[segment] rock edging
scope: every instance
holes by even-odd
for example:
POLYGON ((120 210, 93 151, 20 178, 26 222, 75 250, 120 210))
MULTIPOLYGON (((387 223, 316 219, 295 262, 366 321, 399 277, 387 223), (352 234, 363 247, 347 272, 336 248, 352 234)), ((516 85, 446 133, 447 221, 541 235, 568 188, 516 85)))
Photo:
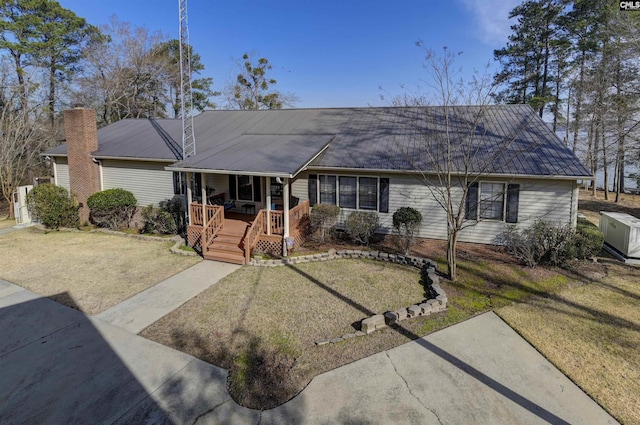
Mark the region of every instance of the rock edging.
POLYGON ((435 269, 436 263, 432 260, 425 258, 413 256, 397 254, 390 254, 385 252, 364 250, 339 250, 331 249, 327 252, 294 257, 290 257, 279 259, 268 259, 252 258, 248 264, 253 266, 264 267, 282 266, 296 264, 312 262, 326 261, 343 258, 360 259, 369 259, 407 265, 419 268, 426 266, 435 269))

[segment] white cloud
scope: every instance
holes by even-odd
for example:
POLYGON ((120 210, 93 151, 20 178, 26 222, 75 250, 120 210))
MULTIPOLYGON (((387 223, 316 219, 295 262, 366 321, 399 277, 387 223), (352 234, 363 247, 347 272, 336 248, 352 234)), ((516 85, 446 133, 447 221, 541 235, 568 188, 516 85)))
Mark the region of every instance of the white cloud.
POLYGON ((510 27, 514 22, 508 18, 509 14, 514 7, 522 2, 518 0, 460 0, 463 5, 471 12, 480 39, 487 44, 498 47, 503 45, 508 41, 508 37, 511 33, 510 27))

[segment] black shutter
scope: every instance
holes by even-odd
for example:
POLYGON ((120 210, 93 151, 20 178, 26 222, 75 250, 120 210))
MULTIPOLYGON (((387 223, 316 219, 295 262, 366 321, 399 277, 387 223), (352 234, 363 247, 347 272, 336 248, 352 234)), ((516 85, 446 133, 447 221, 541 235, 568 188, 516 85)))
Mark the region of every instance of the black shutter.
POLYGON ((518 221, 519 188, 519 184, 507 184, 506 209, 506 223, 517 223, 518 221))
POLYGON ((261 184, 260 180, 261 180, 259 176, 254 176, 253 179, 253 194, 254 202, 261 202, 261 184))
POLYGON ((229 175, 229 199, 233 200, 237 199, 236 180, 236 176, 234 175, 229 175))
POLYGON ((379 212, 384 213, 389 213, 389 178, 380 178, 379 183, 379 212))
POLYGON ((478 191, 479 186, 476 181, 468 186, 467 196, 465 204, 465 219, 472 220, 477 220, 478 191))
POLYGON ((201 196, 201 189, 202 191, 201 182, 201 173, 195 173, 193 174, 194 184, 194 188, 195 196, 201 196))
POLYGON ((311 206, 315 205, 317 202, 317 175, 309 175, 308 180, 308 198, 311 206))

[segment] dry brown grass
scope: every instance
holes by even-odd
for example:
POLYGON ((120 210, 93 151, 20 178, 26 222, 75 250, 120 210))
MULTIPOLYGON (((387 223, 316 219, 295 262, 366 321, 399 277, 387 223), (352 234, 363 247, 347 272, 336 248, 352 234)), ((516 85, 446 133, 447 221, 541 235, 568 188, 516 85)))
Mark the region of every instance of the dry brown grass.
POLYGON ((590 269, 600 269, 595 275, 607 274, 599 279, 585 278, 581 284, 574 284, 560 292, 556 297, 541 297, 532 299, 525 303, 505 307, 498 310, 498 314, 523 336, 564 373, 621 422, 627 424, 640 424, 640 268, 622 265, 613 260, 605 260, 606 264, 593 265, 590 269))
POLYGON ((0 214, 0 229, 11 227, 15 225, 16 225, 16 221, 13 219, 9 219, 7 215, 0 214))
MULTIPOLYGON (((640 425, 640 267, 625 265, 602 252, 597 264, 583 264, 567 275, 574 282, 555 296, 531 298, 524 303, 512 305, 496 310, 502 317, 560 369, 622 423, 640 425)), ((600 211, 618 211, 640 216, 640 196, 625 195, 621 203, 602 200, 602 191, 594 198, 587 192, 581 192, 579 208, 592 222, 598 223, 600 211)))
MULTIPOLYGON (((461 261, 460 282, 453 284, 444 280, 441 284, 449 296, 448 310, 440 314, 403 321, 401 328, 383 330, 365 338, 354 338, 340 343, 315 346, 315 341, 339 336, 355 331, 356 322, 372 314, 405 307, 424 299, 424 289, 420 284, 417 270, 401 266, 370 261, 348 260, 302 264, 290 267, 258 268, 244 267, 143 331, 141 335, 213 363, 230 369, 230 390, 236 401, 249 407, 265 409, 286 401, 302 389, 315 375, 393 347, 483 312, 543 291, 553 291, 567 280, 554 272, 519 268, 502 254, 485 247, 481 252, 492 252, 495 258, 474 269, 476 254, 469 245, 461 261), (273 377, 250 368, 257 362, 283 376, 279 388, 272 385, 273 377), (273 352, 279 353, 279 359, 274 360, 273 352), (260 380, 270 378, 269 383, 260 380)), ((420 247, 433 254, 439 253, 441 241, 423 241, 420 247)))
MULTIPOLYGON (((143 336, 192 354, 205 360, 231 369, 236 381, 246 379, 238 374, 251 351, 261 350, 272 351, 295 358, 295 363, 287 375, 295 377, 293 387, 283 390, 273 389, 272 404, 282 403, 302 389, 313 376, 380 350, 379 345, 389 346, 385 338, 358 338, 344 343, 316 346, 315 341, 342 336, 356 331, 355 323, 373 314, 408 306, 424 299, 424 289, 419 282, 418 270, 396 265, 361 260, 337 260, 329 263, 309 263, 286 267, 268 268, 246 267, 234 273, 142 332, 143 336)), ((256 398, 256 394, 235 394, 246 405, 265 408, 256 398)), ((396 344, 407 339, 396 335, 396 344)))
POLYGON ((105 234, 74 232, 42 232, 31 228, 0 236, 0 257, 2 261, 0 277, 32 291, 78 309, 90 315, 96 314, 110 307, 200 261, 200 257, 187 257, 171 254, 169 250, 171 243, 138 240, 105 234))
POLYGON ((615 194, 610 194, 610 201, 604 201, 604 191, 597 191, 595 197, 592 196, 590 191, 581 190, 579 197, 579 211, 585 215, 587 219, 597 225, 599 225, 599 211, 620 212, 626 213, 640 218, 640 195, 626 194, 621 194, 618 204, 612 201, 615 199, 615 194))

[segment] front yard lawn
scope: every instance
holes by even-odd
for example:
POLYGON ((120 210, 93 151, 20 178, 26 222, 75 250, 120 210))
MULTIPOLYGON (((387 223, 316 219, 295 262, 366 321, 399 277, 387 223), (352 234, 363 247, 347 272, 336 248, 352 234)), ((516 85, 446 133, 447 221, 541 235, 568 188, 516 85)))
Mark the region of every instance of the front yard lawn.
POLYGON ((10 219, 6 216, 2 214, 0 214, 0 229, 11 227, 16 225, 16 221, 14 219, 10 219))
POLYGON ((30 228, 0 236, 0 256, 2 263, 0 278, 16 284, 41 295, 49 297, 61 303, 78 309, 90 315, 94 315, 115 305, 200 261, 200 257, 187 257, 169 253, 169 248, 174 242, 143 241, 126 237, 95 233, 52 231, 47 233, 30 228))
POLYGON ((600 259, 601 263, 583 266, 578 270, 583 276, 555 295, 533 297, 525 303, 507 306, 496 311, 501 317, 571 379, 622 423, 640 425, 640 267, 626 266, 612 259, 600 259))
POLYGON ((235 400, 248 407, 266 409, 282 403, 296 395, 316 375, 373 354, 399 345, 409 340, 471 317, 479 313, 523 299, 541 291, 554 291, 566 283, 566 278, 558 273, 542 270, 523 269, 509 262, 508 257, 494 251, 495 258, 477 266, 477 257, 470 245, 461 264, 461 283, 453 285, 444 280, 442 286, 449 295, 449 309, 444 313, 402 321, 400 328, 378 331, 371 335, 349 339, 339 343, 316 346, 314 341, 338 337, 355 331, 355 323, 373 314, 409 306, 424 299, 424 288, 420 285, 418 270, 409 267, 364 260, 339 260, 282 267, 244 267, 144 330, 141 335, 230 370, 229 389, 235 400))

